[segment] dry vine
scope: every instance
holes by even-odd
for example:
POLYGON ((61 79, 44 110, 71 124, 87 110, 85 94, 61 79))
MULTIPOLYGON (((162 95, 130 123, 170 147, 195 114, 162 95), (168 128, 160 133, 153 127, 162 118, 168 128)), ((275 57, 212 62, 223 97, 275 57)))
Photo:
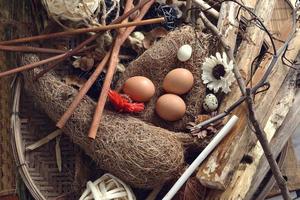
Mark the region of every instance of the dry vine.
MULTIPOLYGON (((282 48, 279 50, 276 49, 273 34, 267 29, 262 20, 252 11, 241 3, 237 1, 233 0, 223 0, 217 2, 209 8, 204 10, 200 8, 191 8, 201 10, 200 17, 208 29, 210 29, 213 34, 217 36, 229 58, 236 63, 234 57, 233 50, 226 42, 223 36, 215 25, 208 20, 204 13, 211 9, 216 5, 228 1, 234 2, 240 6, 238 13, 236 17, 237 19, 242 8, 249 13, 253 17, 247 21, 255 24, 257 26, 262 30, 266 32, 271 42, 273 50, 271 62, 261 80, 253 87, 247 88, 245 81, 242 77, 236 65, 233 70, 242 94, 239 100, 235 102, 232 106, 222 113, 212 118, 197 125, 191 129, 193 131, 198 130, 207 125, 211 123, 221 119, 228 115, 237 107, 246 100, 247 103, 249 116, 248 117, 253 127, 251 130, 255 133, 262 147, 270 166, 272 172, 281 191, 282 195, 284 199, 291 199, 287 186, 286 182, 283 177, 278 166, 274 157, 270 149, 269 144, 267 140, 264 132, 256 118, 254 109, 253 104, 253 97, 258 93, 263 91, 258 91, 258 89, 267 86, 267 90, 271 85, 267 82, 269 76, 278 60, 281 57, 283 64, 291 67, 292 62, 285 57, 285 53, 287 52, 288 46, 296 30, 296 13, 293 9, 293 30, 290 34, 288 38, 284 43, 282 48), (290 65, 285 62, 286 60, 290 65)), ((251 64, 251 70, 256 62, 256 57, 251 64)), ((299 4, 296 5, 296 11, 299 7, 299 4)), ((251 76, 250 81, 252 81, 252 71, 251 76)))

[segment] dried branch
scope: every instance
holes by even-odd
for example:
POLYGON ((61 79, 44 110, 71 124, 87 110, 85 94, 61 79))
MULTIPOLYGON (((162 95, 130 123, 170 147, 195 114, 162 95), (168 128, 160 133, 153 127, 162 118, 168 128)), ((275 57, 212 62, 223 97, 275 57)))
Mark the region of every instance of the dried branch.
POLYGON ((262 128, 256 118, 253 104, 253 100, 250 88, 246 89, 247 100, 249 119, 252 124, 254 129, 253 132, 254 132, 262 147, 269 164, 272 172, 277 183, 281 191, 282 197, 286 200, 291 200, 291 199, 287 185, 286 180, 284 179, 275 159, 270 149, 268 141, 262 128))

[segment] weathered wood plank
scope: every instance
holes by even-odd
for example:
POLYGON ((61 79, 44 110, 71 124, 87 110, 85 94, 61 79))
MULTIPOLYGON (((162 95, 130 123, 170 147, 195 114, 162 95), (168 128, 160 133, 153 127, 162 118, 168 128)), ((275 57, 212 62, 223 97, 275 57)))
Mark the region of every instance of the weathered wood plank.
MULTIPOLYGON (((293 145, 292 139, 291 138, 288 142, 288 146, 287 155, 284 161, 284 165, 281 167, 283 175, 287 177, 287 182, 289 190, 294 191, 299 189, 300 187, 300 163, 297 157, 294 146, 293 145)), ((270 196, 280 195, 280 190, 276 182, 273 188, 269 194, 266 194, 266 196, 270 196)), ((298 134, 296 131, 294 134, 298 134)))
MULTIPOLYGON (((249 143, 249 134, 242 134, 247 124, 247 118, 245 114, 247 112, 247 108, 245 104, 243 104, 233 112, 240 118, 238 126, 227 136, 206 161, 206 162, 201 165, 197 175, 197 177, 203 185, 212 188, 224 190, 227 186, 233 173, 247 148, 246 147, 249 143)), ((250 38, 251 43, 246 40, 240 45, 237 57, 237 61, 239 68, 246 77, 249 73, 250 66, 255 57, 259 54, 264 38, 265 33, 257 27, 252 25, 247 28, 246 34, 248 38, 250 38)), ((264 0, 258 2, 255 9, 255 13, 263 19, 267 24, 271 18, 273 8, 275 5, 276 1, 268 1, 264 0)), ((232 89, 232 91, 229 95, 225 97, 224 101, 221 106, 220 111, 223 111, 235 102, 241 95, 239 88, 236 84, 232 89)), ((263 73, 260 73, 255 76, 254 80, 259 80, 263 73)))
MULTIPOLYGON (((272 140, 270 144, 271 149, 275 157, 277 157, 290 137, 294 132, 300 122, 300 118, 297 115, 297 111, 299 116, 299 113, 300 93, 298 90, 293 105, 293 106, 287 116, 279 130, 277 132, 275 136, 272 140)), ((251 187, 247 188, 243 191, 245 194, 245 199, 251 199, 257 188, 263 179, 270 168, 266 159, 264 155, 261 157, 255 159, 259 159, 259 164, 257 167, 259 170, 255 172, 254 176, 249 180, 247 181, 251 181, 251 187)), ((295 51, 300 50, 300 35, 298 32, 297 36, 298 34, 297 40, 294 40, 297 46, 295 46, 295 51)), ((290 58, 293 56, 291 55, 288 57, 290 58)))
MULTIPOLYGON (((216 193, 212 191, 209 199, 251 199, 256 190, 264 177, 267 171, 264 170, 264 168, 270 169, 264 155, 261 147, 259 143, 257 142, 247 155, 251 156, 254 161, 250 164, 241 163, 238 167, 238 169, 234 175, 228 187, 224 192, 220 192, 216 193), (263 165, 261 165, 261 159, 265 161, 263 165)), ((264 126, 264 130, 269 140, 273 138, 276 132, 279 128, 281 124, 285 125, 283 122, 288 111, 291 100, 293 100, 293 96, 294 92, 290 87, 295 81, 290 82, 287 80, 295 80, 290 78, 294 76, 295 77, 296 73, 280 63, 278 63, 276 70, 272 75, 272 79, 271 84, 275 81, 277 76, 283 74, 288 70, 290 71, 289 77, 285 78, 284 84, 281 87, 280 91, 274 99, 276 99, 270 107, 273 109, 265 110, 265 112, 272 113, 271 115, 267 114, 269 116, 266 125, 264 126)), ((294 60, 300 48, 300 35, 298 32, 296 36, 291 42, 292 46, 289 47, 294 50, 288 51, 288 58, 294 60)), ((283 148, 286 142, 283 140, 279 146, 283 148)), ((269 97, 267 94, 263 103, 269 101, 269 97)), ((271 146, 272 152, 278 145, 273 146, 271 142, 271 146)), ((275 157, 279 155, 274 153, 275 157)), ((251 134, 250 132, 247 134, 251 134)))

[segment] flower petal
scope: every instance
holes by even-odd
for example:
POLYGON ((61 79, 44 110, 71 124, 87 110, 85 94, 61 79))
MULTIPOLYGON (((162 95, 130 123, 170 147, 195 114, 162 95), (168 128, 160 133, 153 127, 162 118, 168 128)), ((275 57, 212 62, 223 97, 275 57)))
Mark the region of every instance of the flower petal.
POLYGON ((223 50, 223 63, 227 64, 227 55, 223 50))
POLYGON ((216 57, 219 61, 223 62, 223 60, 220 53, 218 52, 216 53, 216 57))

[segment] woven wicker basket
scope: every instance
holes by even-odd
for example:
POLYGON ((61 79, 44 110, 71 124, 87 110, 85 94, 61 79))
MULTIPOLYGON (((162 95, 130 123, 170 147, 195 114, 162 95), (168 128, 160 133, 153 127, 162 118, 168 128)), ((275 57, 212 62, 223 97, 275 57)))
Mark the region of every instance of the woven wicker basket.
POLYGON ((35 108, 31 98, 22 92, 21 78, 17 78, 15 83, 14 92, 14 100, 11 120, 12 134, 12 142, 13 152, 18 170, 22 177, 24 182, 34 198, 38 200, 58 199, 71 191, 75 170, 75 157, 76 147, 66 136, 62 136, 60 143, 62 159, 62 170, 60 173, 56 164, 55 149, 55 140, 48 143, 30 152, 25 151, 25 147, 44 137, 54 130, 55 130, 55 126, 51 120, 44 114, 40 112, 35 108))

